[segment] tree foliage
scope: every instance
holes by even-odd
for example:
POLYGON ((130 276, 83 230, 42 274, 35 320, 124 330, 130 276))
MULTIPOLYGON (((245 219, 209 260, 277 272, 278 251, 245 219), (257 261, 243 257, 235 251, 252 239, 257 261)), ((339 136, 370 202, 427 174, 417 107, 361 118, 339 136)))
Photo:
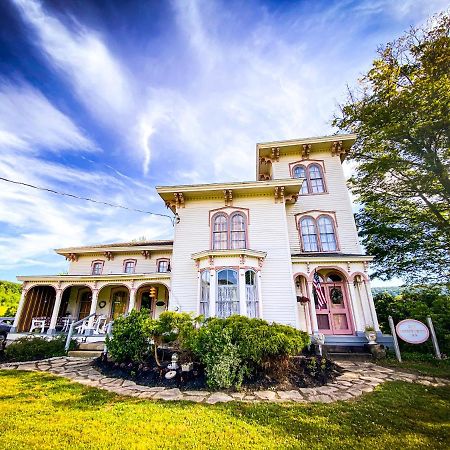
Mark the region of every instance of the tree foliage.
POLYGON ((21 284, 7 281, 0 281, 0 316, 14 316, 16 312, 18 304, 20 299, 22 286, 21 284))
POLYGON ((361 79, 357 88, 350 90, 346 103, 341 106, 339 115, 333 121, 342 130, 357 133, 357 139, 349 157, 356 162, 356 173, 350 180, 351 187, 362 206, 356 217, 364 245, 368 253, 374 255, 375 276, 386 279, 396 275, 411 281, 430 281, 448 279, 450 263, 450 69, 450 17, 447 12, 432 18, 426 27, 412 29, 400 38, 380 48, 371 69, 361 79))
MULTIPOLYGON (((450 350, 450 293, 448 289, 438 286, 415 286, 402 290, 400 295, 395 296, 388 292, 381 292, 375 295, 374 299, 381 330, 385 333, 390 334, 390 329, 387 317, 392 316, 395 324, 404 319, 415 319, 426 323, 427 317, 431 317, 441 351, 447 355, 450 350)), ((432 352, 432 344, 430 339, 425 345, 409 345, 402 342, 402 346, 407 350, 432 352)))

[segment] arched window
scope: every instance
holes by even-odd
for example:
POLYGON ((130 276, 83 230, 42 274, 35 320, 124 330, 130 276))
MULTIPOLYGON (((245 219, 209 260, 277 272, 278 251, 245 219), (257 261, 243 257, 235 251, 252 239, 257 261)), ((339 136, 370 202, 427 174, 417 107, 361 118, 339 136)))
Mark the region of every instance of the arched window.
POLYGON ((259 302, 257 289, 256 278, 256 273, 250 269, 245 272, 246 296, 247 316, 251 318, 255 318, 259 317, 259 302))
POLYGON ((206 318, 209 317, 210 290, 210 274, 209 270, 205 270, 201 272, 200 303, 200 315, 202 315, 206 318))
POLYGON ((244 215, 241 213, 236 213, 231 216, 231 249, 241 249, 246 248, 246 225, 244 215))
POLYGON ((228 249, 228 222, 226 214, 220 214, 215 217, 213 223, 213 249, 228 249))
POLYGON ((319 230, 321 247, 322 251, 333 251, 337 250, 337 246, 335 233, 334 228, 333 221, 330 217, 326 216, 322 216, 317 220, 319 230))
POLYGON ((305 167, 301 165, 299 165, 294 167, 293 172, 294 178, 303 178, 304 180, 301 189, 301 193, 304 194, 308 194, 308 181, 307 179, 305 167))
POLYGON ((323 193, 324 191, 324 184, 323 180, 322 171, 319 165, 315 164, 311 164, 308 168, 308 175, 310 187, 310 193, 323 193))
POLYGON ((231 269, 223 269, 217 273, 217 288, 216 311, 216 316, 223 318, 228 317, 234 314, 239 314, 239 299, 238 276, 238 271, 231 269))
POLYGON ((310 252, 319 251, 318 242, 316 231, 315 220, 311 217, 305 217, 301 219, 300 224, 302 241, 303 251, 310 252))

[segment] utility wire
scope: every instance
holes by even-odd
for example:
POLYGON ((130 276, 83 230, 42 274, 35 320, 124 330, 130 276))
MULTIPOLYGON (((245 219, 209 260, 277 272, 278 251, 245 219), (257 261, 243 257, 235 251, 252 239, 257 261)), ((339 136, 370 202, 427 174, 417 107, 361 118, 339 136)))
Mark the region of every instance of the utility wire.
POLYGON ((0 176, 0 180, 11 183, 24 186, 35 189, 45 191, 62 196, 66 196, 81 200, 88 201, 93 203, 102 204, 108 206, 122 209, 151 215, 169 218, 174 225, 176 218, 168 215, 152 212, 128 207, 121 205, 111 203, 97 200, 85 197, 81 197, 76 195, 58 191, 52 189, 41 187, 26 183, 8 179, 0 176))

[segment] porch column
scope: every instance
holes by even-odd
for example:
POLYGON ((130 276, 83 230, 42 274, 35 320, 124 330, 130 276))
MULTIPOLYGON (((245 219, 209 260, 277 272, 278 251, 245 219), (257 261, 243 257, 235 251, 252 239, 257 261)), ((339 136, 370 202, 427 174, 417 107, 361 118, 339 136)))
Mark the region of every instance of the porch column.
POLYGON ((201 314, 201 310, 200 306, 202 298, 201 297, 201 272, 199 269, 197 272, 197 297, 196 295, 197 301, 197 316, 199 316, 201 314))
POLYGON ((245 269, 240 268, 239 271, 239 297, 240 309, 239 314, 245 316, 247 316, 247 309, 246 294, 245 273, 245 269))
MULTIPOLYGON (((97 308, 98 294, 98 289, 92 289, 92 297, 91 306, 90 310, 89 315, 95 314, 97 308)), ((92 334, 95 316, 93 316, 89 318, 88 323, 88 327, 87 334, 92 334)))
POLYGON ((60 307, 61 303, 63 290, 61 288, 57 288, 59 289, 56 289, 56 296, 49 327, 47 331, 47 334, 51 335, 55 333, 56 331, 56 324, 60 307))
POLYGON ((29 290, 25 288, 25 284, 24 282, 24 287, 22 288, 21 297, 19 302, 18 307, 14 320, 13 325, 9 333, 13 333, 17 332, 17 328, 23 312, 25 303, 26 295, 28 291, 29 290))
POLYGON ((373 325, 376 331, 380 331, 379 324, 376 311, 374 304, 372 293, 370 289, 369 284, 365 279, 364 281, 363 281, 371 313, 373 322, 373 325))
POLYGON ((216 315, 216 270, 212 269, 210 269, 210 299, 209 297, 210 303, 210 307, 209 316, 211 317, 215 317, 216 315))
MULTIPOLYGON (((352 282, 348 282, 349 291, 350 293, 350 297, 352 308, 354 324, 356 331, 364 331, 365 327, 365 322, 364 311, 361 304, 361 300, 360 296, 361 295, 357 296, 354 284, 352 282)), ((360 294, 359 289, 357 294, 360 294)))
POLYGON ((311 322, 312 334, 316 334, 319 332, 318 328, 317 317, 315 308, 315 304, 313 290, 313 286, 312 282, 307 282, 308 288, 308 292, 310 299, 309 306, 310 304, 310 312, 311 322))
POLYGON ((263 318, 263 310, 262 293, 261 270, 256 271, 257 287, 257 293, 259 310, 258 313, 258 318, 263 318))
POLYGON ((128 313, 130 313, 134 308, 135 310, 136 298, 136 290, 135 288, 131 288, 130 291, 129 305, 128 309, 128 313))

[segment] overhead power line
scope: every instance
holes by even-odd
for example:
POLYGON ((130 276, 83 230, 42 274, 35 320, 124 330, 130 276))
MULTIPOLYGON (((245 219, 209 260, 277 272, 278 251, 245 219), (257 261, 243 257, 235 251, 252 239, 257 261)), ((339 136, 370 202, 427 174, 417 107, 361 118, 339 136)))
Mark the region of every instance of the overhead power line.
POLYGON ((88 201, 94 203, 100 204, 112 207, 146 214, 163 217, 169 218, 173 224, 176 218, 165 214, 157 213, 134 208, 130 208, 125 206, 103 201, 92 199, 87 197, 83 197, 63 192, 57 191, 53 189, 36 186, 31 184, 8 179, 0 176, 0 180, 11 183, 43 191, 46 191, 58 195, 70 197, 80 200, 88 201))

